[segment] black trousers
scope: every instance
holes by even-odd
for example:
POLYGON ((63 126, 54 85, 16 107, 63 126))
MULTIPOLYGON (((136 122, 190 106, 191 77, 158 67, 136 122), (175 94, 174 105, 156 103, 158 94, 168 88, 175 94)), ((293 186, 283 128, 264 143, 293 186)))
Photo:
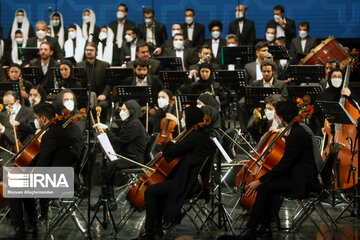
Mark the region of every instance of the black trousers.
POLYGON ((36 203, 34 198, 26 198, 20 199, 9 199, 11 220, 15 228, 16 227, 24 228, 25 224, 24 223, 24 211, 26 212, 28 219, 29 226, 30 225, 34 225, 36 226, 37 215, 36 208, 36 203))
POLYGON ((278 195, 289 194, 293 188, 293 185, 289 179, 279 179, 273 181, 269 183, 261 184, 258 189, 256 198, 250 217, 246 227, 254 231, 255 231, 261 222, 265 227, 270 227, 272 213, 274 209, 273 204, 275 199, 278 199, 278 195))

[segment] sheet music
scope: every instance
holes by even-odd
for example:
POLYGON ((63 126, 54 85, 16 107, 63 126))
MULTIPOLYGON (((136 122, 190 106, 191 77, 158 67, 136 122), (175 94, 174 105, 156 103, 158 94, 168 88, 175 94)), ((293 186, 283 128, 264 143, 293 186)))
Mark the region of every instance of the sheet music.
POLYGON ((102 133, 98 135, 97 136, 97 137, 102 148, 110 161, 113 161, 118 159, 115 154, 115 152, 106 133, 102 133))
POLYGON ((232 162, 232 160, 226 152, 216 137, 214 137, 210 139, 212 139, 212 140, 218 148, 224 157, 227 162, 230 163, 232 162))

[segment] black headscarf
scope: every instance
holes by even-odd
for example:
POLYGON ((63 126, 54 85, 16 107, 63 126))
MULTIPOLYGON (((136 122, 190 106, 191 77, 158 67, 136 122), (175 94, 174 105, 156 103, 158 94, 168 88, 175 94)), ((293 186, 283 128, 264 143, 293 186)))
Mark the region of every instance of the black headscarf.
POLYGON ((199 74, 200 79, 199 82, 201 84, 205 84, 205 83, 209 84, 213 82, 214 78, 213 80, 213 70, 214 72, 212 65, 208 63, 204 63, 199 66, 199 73, 201 70, 202 68, 206 68, 210 70, 210 75, 208 79, 206 80, 202 79, 200 72, 199 74))
POLYGON ((332 85, 331 80, 331 75, 335 72, 340 72, 343 74, 342 70, 338 68, 334 68, 336 69, 333 69, 329 72, 327 82, 329 85, 329 87, 325 89, 321 92, 318 95, 316 99, 318 101, 339 101, 339 100, 341 96, 342 83, 340 87, 338 88, 336 88, 332 85))
POLYGON ((185 108, 185 116, 186 128, 187 130, 191 129, 195 124, 205 121, 203 119, 204 115, 203 111, 201 109, 194 106, 190 106, 185 108))
POLYGON ((124 103, 126 107, 129 111, 130 116, 129 116, 128 120, 133 119, 140 118, 142 115, 141 108, 139 104, 134 100, 129 100, 124 103))
POLYGON ((215 97, 207 93, 202 93, 204 94, 201 94, 198 98, 200 101, 206 105, 208 105, 216 109, 219 109, 219 103, 215 98, 215 97))
POLYGON ((169 89, 165 88, 160 91, 161 93, 161 91, 166 93, 168 96, 170 100, 170 102, 173 96, 173 94, 169 89))
POLYGON ((73 65, 69 60, 62 60, 60 64, 60 66, 63 65, 67 65, 70 69, 70 74, 68 79, 69 79, 74 76, 73 65))

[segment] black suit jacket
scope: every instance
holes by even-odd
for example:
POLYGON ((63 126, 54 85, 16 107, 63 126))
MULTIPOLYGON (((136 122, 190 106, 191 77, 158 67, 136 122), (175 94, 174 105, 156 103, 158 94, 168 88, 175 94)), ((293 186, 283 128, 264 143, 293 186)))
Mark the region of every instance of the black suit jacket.
MULTIPOLYGON (((287 43, 290 43, 291 39, 294 39, 292 38, 296 37, 296 30, 295 21, 287 18, 285 18, 286 20, 286 24, 284 29, 285 33, 285 36, 287 40, 287 43)), ((279 24, 273 20, 275 19, 271 20, 267 23, 267 28, 271 26, 273 27, 274 25, 275 27, 279 24)))
POLYGON ((16 116, 15 120, 20 122, 20 124, 18 127, 18 133, 17 135, 19 139, 22 143, 23 144, 27 143, 32 137, 35 132, 35 130, 32 125, 34 121, 34 116, 33 111, 29 108, 25 106, 21 106, 20 110, 16 116))
POLYGON ((236 20, 234 21, 229 24, 229 29, 228 33, 237 35, 239 39, 239 45, 252 45, 255 43, 256 35, 255 28, 255 24, 252 20, 246 19, 244 19, 242 34, 240 34, 239 24, 239 20, 236 20))
MULTIPOLYGON (((153 75, 158 75, 160 74, 161 66, 161 62, 158 60, 154 59, 150 59, 149 61, 150 63, 149 70, 148 74, 153 75)), ((134 61, 131 61, 127 63, 127 67, 130 68, 134 68, 134 61)))
MULTIPOLYGON (((159 22, 155 21, 155 34, 156 46, 159 47, 163 44, 167 38, 167 33, 165 25, 159 22)), ((145 23, 143 23, 138 25, 139 34, 139 38, 145 41, 146 41, 146 27, 145 23)))
POLYGON ((41 64, 41 58, 37 58, 30 61, 29 65, 32 66, 38 67, 40 68, 41 82, 42 87, 46 90, 47 93, 50 93, 51 89, 54 88, 54 76, 52 70, 53 67, 59 67, 59 63, 58 63, 52 58, 50 58, 50 60, 47 73, 44 75, 42 71, 41 64))
MULTIPOLYGON (((158 96, 158 92, 165 88, 158 77, 153 75, 152 76, 148 74, 147 76, 147 80, 148 86, 151 86, 152 88, 153 96, 157 97, 158 96)), ((136 86, 136 76, 132 76, 134 77, 129 77, 125 79, 125 81, 127 85, 131 85, 136 86)))
MULTIPOLYGON (((126 59, 129 63, 129 59, 131 59, 131 54, 130 43, 123 41, 122 46, 120 50, 120 60, 122 64, 126 59)), ((137 39, 136 46, 140 45, 141 44, 146 43, 141 39, 137 39)))
POLYGON ((293 186, 292 191, 293 196, 301 198, 305 196, 306 192, 312 187, 318 184, 317 175, 318 173, 314 157, 311 135, 302 127, 298 123, 294 123, 289 134, 286 138, 285 152, 280 161, 275 167, 260 178, 260 182, 264 184, 273 181, 274 179, 285 178, 290 180, 293 186))
MULTIPOLYGON (((9 118, 6 112, 7 111, 1 112, 0 113, 0 122, 5 128, 4 134, 0 132, 0 146, 1 146, 11 151, 13 151, 12 148, 14 146, 15 142, 14 135, 13 131, 7 131, 7 129, 12 129, 12 126, 10 125, 9 118)), ((1 159, 3 163, 4 162, 13 156, 4 151, 0 151, 0 161, 1 159)))
MULTIPOLYGON (((226 46, 226 40, 224 39, 220 39, 220 41, 218 49, 216 59, 214 56, 214 52, 213 55, 212 62, 219 64, 222 64, 222 52, 221 48, 226 46)), ((212 50, 212 39, 207 39, 204 43, 204 45, 209 45, 212 50)))
POLYGON ((195 48, 201 46, 205 40, 205 29, 204 25, 196 22, 193 22, 194 26, 193 36, 193 40, 191 41, 189 40, 188 35, 188 24, 184 23, 182 26, 184 37, 189 42, 189 46, 195 48))
MULTIPOLYGON (((183 61, 184 63, 185 68, 187 69, 193 64, 195 64, 197 59, 198 59, 195 53, 195 49, 191 48, 184 47, 183 61)), ((164 56, 176 57, 176 52, 173 46, 169 48, 165 48, 163 53, 163 57, 164 56)))
POLYGON ((296 37, 291 40, 290 48, 289 51, 289 55, 294 59, 294 63, 297 64, 298 64, 301 59, 302 58, 309 53, 311 49, 315 48, 317 45, 317 39, 311 36, 307 36, 306 38, 306 42, 304 51, 302 51, 301 42, 301 41, 300 37, 296 37))
MULTIPOLYGON (((125 35, 126 29, 127 29, 131 27, 135 27, 135 23, 133 21, 126 19, 125 19, 123 31, 123 44, 125 39, 125 35)), ((114 42, 116 42, 117 33, 118 25, 118 20, 117 20, 110 22, 109 26, 112 30, 114 34, 114 42)))
MULTIPOLYGON (((57 60, 62 60, 64 57, 64 53, 62 49, 60 47, 57 39, 49 36, 46 36, 46 41, 49 42, 53 50, 53 55, 52 57, 57 60)), ((37 37, 32 37, 27 40, 26 47, 37 47, 37 37)))
MULTIPOLYGON (((288 92, 286 86, 286 84, 282 81, 278 80, 274 78, 273 81, 273 87, 275 88, 279 88, 282 96, 286 97, 288 96, 288 92)), ((263 82, 263 80, 255 80, 250 84, 251 86, 260 87, 264 87, 263 82)))

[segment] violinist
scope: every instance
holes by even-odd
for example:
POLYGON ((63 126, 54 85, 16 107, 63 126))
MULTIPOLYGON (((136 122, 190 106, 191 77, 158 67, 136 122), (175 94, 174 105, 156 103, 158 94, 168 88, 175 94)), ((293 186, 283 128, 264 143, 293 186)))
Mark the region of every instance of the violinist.
MULTIPOLYGON (((314 152, 311 136, 300 124, 295 122, 287 132, 285 150, 284 154, 278 164, 271 170, 258 179, 251 182, 245 187, 246 191, 244 196, 249 196, 257 191, 256 199, 251 212, 250 218, 247 223, 246 228, 239 236, 234 237, 234 239, 256 239, 256 237, 264 237, 271 240, 271 231, 270 226, 271 212, 273 201, 273 197, 280 194, 285 194, 297 198, 301 198, 305 197, 307 192, 321 189, 317 179, 318 173, 314 157, 314 152), (257 231, 258 224, 262 224, 262 228, 257 231)), ((286 127, 294 118, 298 116, 298 110, 296 104, 291 100, 278 102, 275 108, 275 112, 280 122, 286 127)))
MULTIPOLYGON (((144 127, 139 119, 142 115, 140 105, 134 100, 128 100, 122 105, 122 109, 120 115, 122 122, 121 126, 116 134, 109 130, 107 125, 100 123, 96 123, 93 127, 99 130, 105 130, 114 148, 115 152, 140 163, 144 163, 146 141, 147 135, 144 127)), ((136 167, 134 164, 122 159, 108 162, 106 169, 103 167, 102 171, 106 171, 106 179, 102 179, 102 181, 106 186, 106 196, 109 201, 109 206, 112 210, 117 208, 114 196, 114 190, 113 186, 114 182, 115 174, 122 169, 136 167)), ((125 181, 127 179, 121 179, 125 181)))
MULTIPOLYGON (((166 179, 165 181, 153 185, 145 190, 145 208, 146 212, 145 231, 138 239, 157 239, 162 237, 162 220, 164 219, 165 225, 177 223, 181 207, 186 197, 191 196, 195 188, 193 181, 197 176, 202 164, 213 151, 214 147, 209 137, 208 132, 201 129, 193 131, 181 141, 175 144, 169 141, 163 152, 166 161, 170 162, 176 157, 182 156, 182 158, 166 179)), ((190 106, 186 108, 183 114, 183 118, 185 121, 187 130, 191 129, 194 125, 204 121, 204 115, 200 108, 190 106)))
MULTIPOLYGON (((13 131, 5 131, 6 128, 11 129, 12 127, 8 119, 8 116, 5 114, 0 113, 0 146, 5 149, 12 151, 12 147, 13 147, 15 142, 14 138, 14 134, 13 131)), ((4 150, 0 150, 0 166, 2 166, 5 161, 11 157, 10 153, 4 150)))

